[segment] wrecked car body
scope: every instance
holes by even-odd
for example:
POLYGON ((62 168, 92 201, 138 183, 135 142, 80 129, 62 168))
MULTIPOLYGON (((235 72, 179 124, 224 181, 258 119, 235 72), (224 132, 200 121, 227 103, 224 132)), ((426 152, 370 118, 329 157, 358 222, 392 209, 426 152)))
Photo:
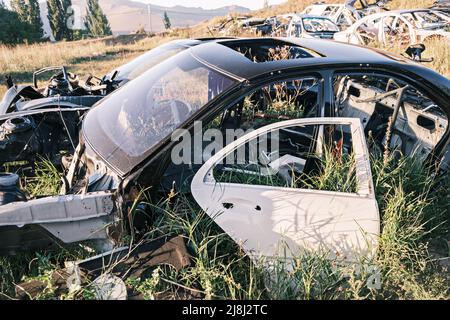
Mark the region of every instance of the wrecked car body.
POLYGON ((364 0, 347 0, 345 4, 356 8, 357 8, 357 10, 361 16, 362 17, 372 14, 381 12, 389 10, 385 7, 386 3, 390 0, 376 0, 372 2, 364 0), (356 5, 360 6, 359 7, 358 9, 356 5))
MULTIPOLYGON (((243 248, 270 255, 275 253, 273 247, 259 247, 260 235, 234 227, 236 221, 227 220, 231 213, 244 210, 248 224, 254 219, 266 229, 272 225, 265 214, 277 214, 277 219, 288 218, 282 228, 274 230, 270 241, 279 241, 281 233, 288 232, 292 246, 304 243, 315 248, 324 246, 348 258, 358 254, 372 254, 379 227, 378 211, 374 197, 365 138, 370 137, 368 147, 383 146, 389 141, 389 147, 402 150, 407 156, 418 152, 422 159, 438 170, 444 169, 441 165, 450 137, 448 118, 450 114, 450 83, 448 79, 410 60, 371 49, 317 39, 271 38, 221 40, 202 44, 183 51, 143 73, 134 83, 112 93, 95 105, 84 118, 79 143, 69 167, 59 196, 13 201, 0 206, 0 238, 7 237, 9 242, 0 242, 3 250, 10 251, 38 244, 30 240, 25 246, 23 240, 28 228, 43 230, 46 237, 63 243, 85 240, 97 240, 106 247, 120 245, 122 237, 140 227, 130 212, 131 204, 138 199, 136 190, 141 186, 149 187, 156 198, 166 195, 175 188, 177 192, 188 194, 192 192, 199 205, 214 218, 219 207, 223 212, 219 225, 237 241, 248 240, 253 245, 243 248), (224 198, 217 197, 206 174, 214 164, 240 145, 246 132, 254 136, 271 131, 275 128, 280 129, 278 158, 269 149, 259 154, 242 172, 250 176, 231 187, 222 189, 224 198), (357 162, 351 185, 318 191, 314 186, 314 179, 301 180, 292 191, 293 174, 314 176, 321 166, 320 162, 326 146, 331 147, 330 156, 357 162), (260 155, 264 160, 266 173, 276 172, 281 185, 264 185, 254 185, 255 174, 250 173, 260 155), (363 204, 371 209, 366 216, 356 217, 366 228, 364 237, 353 223, 347 234, 345 229, 363 204), (257 196, 243 200, 237 196, 248 191, 257 196), (353 206, 346 216, 339 216, 344 205, 353 206), (267 189, 276 193, 276 204, 265 193, 267 189), (299 208, 297 216, 282 208, 299 208), (315 239, 305 233, 309 231, 319 233, 315 239), (314 150, 317 157, 304 158, 314 150), (366 236, 371 245, 362 244, 366 236), (388 127, 393 136, 387 139, 388 127), (296 218, 306 218, 301 224, 296 218), (312 187, 305 189, 305 181, 312 187), (229 129, 234 134, 228 139, 229 129), (295 204, 290 201, 299 198, 295 204)), ((252 154, 244 149, 244 155, 252 154)))
POLYGON ((324 17, 319 16, 301 15, 295 15, 291 20, 288 27, 286 32, 288 37, 297 37, 329 39, 333 39, 334 34, 340 30, 337 25, 329 19, 324 17))
POLYGON ((397 43, 403 46, 423 42, 429 39, 437 38, 450 39, 449 25, 450 21, 450 17, 438 11, 423 9, 415 9, 413 10, 397 10, 380 13, 367 16, 356 22, 346 30, 335 34, 334 39, 338 41, 362 45, 366 45, 373 42, 385 45, 392 43, 397 43))

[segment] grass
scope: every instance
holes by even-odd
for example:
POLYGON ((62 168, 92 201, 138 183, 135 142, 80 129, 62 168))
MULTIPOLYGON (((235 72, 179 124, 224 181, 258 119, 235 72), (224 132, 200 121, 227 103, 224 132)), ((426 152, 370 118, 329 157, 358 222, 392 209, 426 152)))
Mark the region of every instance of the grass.
MULTIPOLYGON (((382 231, 378 253, 372 260, 363 260, 357 265, 341 265, 335 261, 326 260, 324 254, 309 252, 295 258, 290 269, 281 261, 275 263, 270 273, 264 267, 266 260, 254 264, 245 259, 242 252, 193 202, 181 197, 173 207, 160 204, 154 206, 159 212, 155 228, 146 235, 151 238, 156 238, 164 234, 181 233, 185 235, 194 256, 194 266, 180 272, 158 270, 158 277, 149 279, 153 285, 157 282, 159 291, 169 289, 166 280, 202 291, 206 298, 253 299, 257 298, 276 299, 359 299, 363 298, 378 299, 449 299, 447 271, 429 253, 429 240, 439 235, 444 236, 448 231, 448 221, 449 203, 439 201, 436 192, 448 193, 448 189, 431 190, 432 181, 425 168, 414 158, 401 158, 397 160, 390 154, 388 160, 380 158, 373 158, 374 179, 378 202, 382 216, 382 231)), ((140 287, 150 297, 157 290, 153 287, 140 287)), ((135 283, 143 284, 141 279, 135 283)))
MULTIPOLYGON (((450 78, 450 41, 441 39, 430 39, 424 42, 426 48, 423 54, 423 58, 433 57, 433 62, 427 62, 421 63, 425 66, 428 67, 449 78, 450 78)), ((405 48, 396 45, 384 46, 374 43, 370 45, 375 48, 381 49, 398 55, 404 53, 405 48)))
POLYGON ((33 177, 24 177, 20 180, 24 183, 23 188, 32 197, 53 195, 57 195, 61 186, 61 174, 58 169, 54 166, 52 162, 43 158, 35 164, 34 173, 33 177))

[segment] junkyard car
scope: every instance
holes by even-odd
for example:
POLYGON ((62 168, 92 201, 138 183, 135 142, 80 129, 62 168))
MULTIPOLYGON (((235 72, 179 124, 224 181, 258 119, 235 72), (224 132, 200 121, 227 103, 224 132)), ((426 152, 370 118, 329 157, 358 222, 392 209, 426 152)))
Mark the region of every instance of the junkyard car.
POLYGON ((290 37, 320 38, 325 39, 333 39, 334 34, 340 30, 335 23, 329 19, 325 17, 318 16, 300 15, 295 15, 291 20, 287 29, 287 36, 290 37))
POLYGON ((361 47, 319 39, 256 38, 252 39, 225 40, 202 44, 181 52, 147 71, 128 85, 106 97, 87 114, 83 122, 80 141, 66 176, 61 195, 25 201, 9 193, 10 203, 0 206, 0 245, 4 250, 47 245, 54 239, 67 243, 94 239, 113 246, 121 243, 121 236, 139 227, 128 210, 137 197, 137 187, 149 187, 155 197, 166 195, 173 187, 178 192, 192 193, 198 204, 250 254, 277 255, 279 241, 287 243, 292 250, 304 247, 327 248, 331 254, 352 258, 360 254, 370 254, 376 249, 380 220, 371 178, 369 150, 386 144, 408 155, 415 155, 437 168, 442 167, 442 160, 450 139, 448 120, 450 113, 450 80, 408 59, 361 47), (313 187, 326 153, 338 161, 353 160, 352 183, 323 190, 313 187))
POLYGON ((356 22, 346 30, 335 34, 334 39, 338 41, 347 42, 355 44, 366 45, 370 43, 380 43, 385 45, 391 43, 397 43, 401 45, 407 45, 422 42, 432 38, 441 38, 447 41, 450 37, 449 27, 450 17, 445 14, 438 11, 423 9, 415 9, 413 10, 401 10, 389 11, 368 16, 356 22))

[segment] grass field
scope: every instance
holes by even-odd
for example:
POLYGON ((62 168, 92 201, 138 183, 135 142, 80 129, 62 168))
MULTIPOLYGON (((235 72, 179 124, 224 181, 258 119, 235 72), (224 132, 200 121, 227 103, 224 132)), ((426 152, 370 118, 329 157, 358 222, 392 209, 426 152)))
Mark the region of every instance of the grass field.
MULTIPOLYGON (((144 198, 140 201, 157 214, 152 228, 146 231, 145 239, 156 239, 166 235, 183 234, 192 255, 192 266, 179 271, 169 267, 154 267, 146 277, 123 279, 146 299, 157 299, 162 293, 173 292, 181 288, 192 291, 206 299, 444 299, 450 299, 449 264, 450 238, 450 179, 443 179, 434 184, 425 168, 416 160, 409 158, 398 158, 390 153, 382 157, 374 155, 371 160, 377 199, 382 219, 382 231, 377 255, 370 259, 361 258, 360 263, 343 265, 338 262, 325 259, 324 254, 308 252, 297 257, 288 271, 280 260, 269 275, 263 261, 251 263, 236 244, 213 223, 188 195, 178 195, 176 202, 164 199, 154 202, 144 198)), ((188 30, 178 30, 170 36, 159 36, 133 41, 126 37, 116 40, 110 38, 66 43, 26 45, 14 47, 0 46, 0 77, 10 74, 20 83, 29 83, 34 70, 51 65, 67 65, 70 72, 82 75, 90 73, 100 76, 163 42, 177 38, 211 35, 205 23, 188 30)), ((14 284, 27 280, 39 279, 50 283, 35 299, 93 299, 92 284, 86 284, 79 290, 68 295, 58 295, 50 284, 51 273, 64 266, 65 261, 81 259, 95 254, 88 247, 75 245, 57 250, 31 252, 0 258, 0 299, 14 299, 14 284)), ((34 195, 56 193, 59 185, 59 175, 55 168, 44 161, 38 167, 38 178, 27 183, 27 190, 34 195)), ((450 42, 434 41, 427 44, 426 56, 433 56, 436 60, 426 65, 450 78, 450 42)), ((312 1, 290 1, 286 4, 255 13, 262 16, 301 10, 312 1)), ((389 4, 392 9, 428 6, 432 1, 416 1, 396 0, 389 4)), ((395 46, 383 49, 400 54, 404 49, 395 46)), ((135 214, 139 214, 142 206, 136 206, 135 214)), ((2 85, 0 95, 5 92, 2 85)), ((329 166, 335 172, 336 166, 329 166)))

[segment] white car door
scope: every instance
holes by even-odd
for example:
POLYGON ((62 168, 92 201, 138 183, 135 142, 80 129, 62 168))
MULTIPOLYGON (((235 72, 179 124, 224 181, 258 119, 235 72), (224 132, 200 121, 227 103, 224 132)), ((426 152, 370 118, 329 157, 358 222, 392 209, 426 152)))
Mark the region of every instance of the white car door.
POLYGON ((359 119, 349 118, 310 118, 284 121, 265 126, 243 136, 219 151, 202 166, 193 179, 191 187, 193 196, 203 210, 252 257, 264 256, 269 257, 289 257, 304 249, 326 250, 331 258, 337 257, 351 261, 356 259, 361 255, 372 255, 376 248, 380 230, 380 220, 375 197, 367 148, 363 130, 359 119), (324 143, 322 136, 329 136, 328 141, 333 145, 331 161, 342 161, 344 150, 350 150, 353 157, 351 168, 355 183, 354 190, 341 192, 334 190, 318 190, 305 186, 306 182, 299 180, 300 187, 294 184, 272 183, 276 180, 284 181, 294 177, 313 177, 308 168, 315 168, 323 153, 324 143), (255 163, 251 161, 243 161, 239 170, 235 165, 227 165, 229 158, 236 162, 239 149, 244 149, 243 154, 250 154, 244 146, 258 146, 258 156, 267 157, 264 169, 255 171, 255 163), (267 146, 268 136, 279 139, 278 145, 271 139, 272 152, 264 152, 259 145, 267 146), (223 181, 222 169, 225 173, 248 178, 243 181, 234 178, 229 181, 223 181), (334 136, 341 136, 333 143, 334 136), (252 179, 259 174, 261 179, 252 179), (311 156, 313 149, 316 154, 311 156))

